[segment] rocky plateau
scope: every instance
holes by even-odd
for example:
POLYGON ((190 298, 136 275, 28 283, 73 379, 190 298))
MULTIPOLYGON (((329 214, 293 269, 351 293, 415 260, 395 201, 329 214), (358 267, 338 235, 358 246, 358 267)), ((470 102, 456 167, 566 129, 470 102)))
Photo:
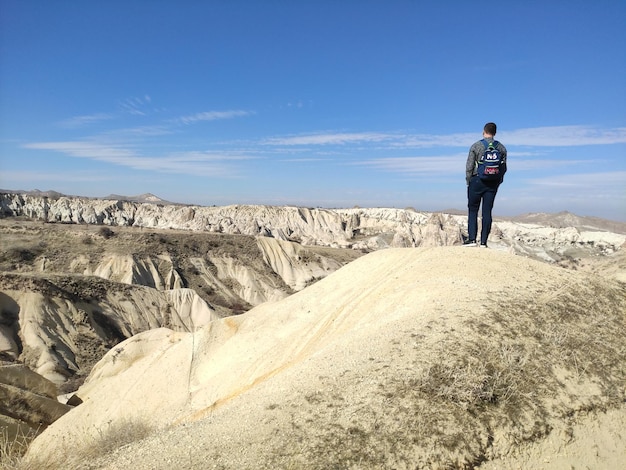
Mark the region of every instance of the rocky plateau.
MULTIPOLYGON (((24 427, 37 434, 80 401, 74 393, 90 374, 95 365, 118 344, 143 333, 164 327, 178 334, 193 334, 218 321, 264 305, 279 303, 370 252, 395 248, 427 248, 462 245, 468 219, 457 213, 427 213, 413 209, 375 208, 332 209, 251 205, 208 207, 167 203, 152 195, 98 199, 66 196, 53 192, 44 193, 0 192, 0 392, 6 405, 0 408, 0 416, 14 435, 24 427), (29 403, 26 411, 16 412, 17 403, 29 403)), ((496 218, 490 239, 491 251, 520 256, 558 267, 626 282, 626 223, 577 216, 566 212, 557 214, 530 214, 514 218, 496 218)))

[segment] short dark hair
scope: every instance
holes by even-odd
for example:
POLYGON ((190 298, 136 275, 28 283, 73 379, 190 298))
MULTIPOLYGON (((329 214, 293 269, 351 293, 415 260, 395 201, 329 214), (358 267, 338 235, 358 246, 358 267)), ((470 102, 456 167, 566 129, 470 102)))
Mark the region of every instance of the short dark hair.
POLYGON ((489 135, 495 135, 497 130, 497 127, 495 123, 491 122, 488 123, 484 125, 484 132, 489 135))

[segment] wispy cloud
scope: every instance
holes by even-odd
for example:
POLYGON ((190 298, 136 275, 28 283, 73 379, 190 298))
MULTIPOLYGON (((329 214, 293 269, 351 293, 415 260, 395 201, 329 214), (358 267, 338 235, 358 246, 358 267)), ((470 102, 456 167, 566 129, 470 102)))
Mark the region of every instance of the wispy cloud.
MULTIPOLYGON (((17 171, 3 172, 0 176, 0 187, 6 189, 4 181, 8 182, 12 185, 30 185, 42 182, 47 183, 55 183, 104 181, 114 180, 115 176, 100 172, 85 171, 79 172, 43 172, 23 170, 24 171, 17 171)), ((19 189, 17 187, 9 189, 19 189)))
POLYGON ((559 168, 568 168, 579 167, 599 162, 596 160, 584 160, 566 159, 544 158, 513 158, 509 155, 508 160, 508 165, 509 169, 517 171, 530 171, 539 170, 544 171, 559 168))
POLYGON ((133 115, 138 116, 146 116, 148 113, 148 106, 150 106, 152 101, 151 97, 149 95, 145 95, 142 97, 138 97, 128 98, 118 103, 123 112, 133 115))
POLYGON ((112 163, 117 163, 122 164, 129 159, 135 158, 136 154, 132 151, 125 148, 112 145, 104 145, 97 143, 78 141, 62 141, 58 142, 48 142, 30 143, 23 145, 24 148, 56 151, 74 157, 80 157, 112 163))
POLYGON ((576 189, 579 192, 584 193, 588 196, 592 195, 585 191, 590 188, 605 190, 610 187, 618 188, 622 194, 622 198, 626 198, 626 192, 623 191, 626 186, 626 171, 618 171, 614 172, 605 172, 591 173, 569 174, 555 175, 548 178, 536 178, 528 180, 528 183, 537 186, 545 187, 562 188, 568 187, 576 189))
POLYGON ((463 154, 458 155, 440 156, 408 157, 398 157, 371 159, 356 163, 358 165, 368 166, 386 171, 395 172, 412 175, 435 175, 442 176, 450 173, 450 169, 459 167, 459 165, 463 166, 465 157, 463 154))
POLYGON ((101 135, 121 138, 144 137, 150 137, 173 134, 175 132, 170 125, 159 124, 151 125, 128 128, 117 129, 102 133, 101 135))
POLYGON ((626 143, 626 128, 611 128, 605 129, 589 126, 579 125, 577 126, 560 126, 529 128, 509 131, 503 131, 497 135, 506 145, 567 147, 572 146, 621 144, 626 143))
POLYGON ((381 142, 398 138, 392 134, 364 132, 362 133, 324 133, 268 138, 261 143, 268 145, 292 146, 307 145, 341 145, 351 143, 381 142))
POLYGON ((287 158, 279 160, 282 162, 289 163, 300 163, 321 162, 327 162, 333 160, 329 158, 308 157, 306 158, 287 158))
POLYGON ((131 149, 115 145, 84 141, 66 141, 64 142, 45 142, 25 144, 23 148, 54 151, 73 157, 90 159, 130 168, 135 170, 177 174, 185 174, 197 176, 224 177, 232 177, 237 175, 238 169, 231 163, 240 160, 248 160, 254 158, 244 155, 221 154, 210 152, 194 152, 173 154, 162 157, 148 157, 140 155, 131 149))
POLYGON ((78 128, 83 127, 88 125, 106 120, 114 119, 114 115, 106 113, 97 113, 90 115, 85 115, 72 117, 59 122, 58 125, 65 128, 78 128))
POLYGON ((235 161, 252 160, 258 158, 245 154, 239 154, 234 152, 192 151, 187 152, 182 152, 170 154, 168 157, 172 162, 218 162, 235 161))
POLYGON ((201 121, 211 121, 229 119, 240 117, 243 117, 255 114, 253 111, 235 110, 230 110, 226 111, 212 111, 202 112, 191 115, 179 117, 173 121, 186 125, 201 121))
POLYGON ((469 147, 473 142, 477 140, 476 134, 470 133, 455 133, 451 134, 406 134, 392 142, 392 147, 397 148, 421 148, 444 147, 469 147))
MULTIPOLYGON (((452 169, 462 173, 467 156, 464 152, 452 155, 432 156, 390 157, 370 159, 354 163, 355 165, 366 166, 386 171, 414 175, 442 175, 449 174, 452 169)), ((580 168, 598 162, 593 160, 555 159, 547 159, 509 158, 509 169, 516 172, 540 170, 544 172, 564 168, 572 169, 576 167, 580 168)))
MULTIPOLYGON (((261 143, 265 145, 290 146, 318 145, 322 146, 356 144, 383 143, 389 148, 401 148, 468 147, 481 137, 479 132, 469 133, 434 134, 399 132, 338 132, 316 133, 267 138, 261 143)), ((588 145, 605 145, 626 143, 626 128, 616 128, 600 129, 596 127, 580 125, 581 126, 559 126, 528 128, 498 132, 497 139, 509 146, 546 147, 564 147, 588 145)))

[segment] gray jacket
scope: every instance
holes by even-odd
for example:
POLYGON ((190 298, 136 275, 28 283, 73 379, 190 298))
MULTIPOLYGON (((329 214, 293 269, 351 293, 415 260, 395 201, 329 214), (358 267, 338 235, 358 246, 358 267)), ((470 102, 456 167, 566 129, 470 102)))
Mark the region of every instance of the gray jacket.
MULTIPOLYGON (((466 183, 469 185, 471 177, 477 174, 478 162, 485 150, 485 149, 481 139, 473 144, 470 148, 466 164, 466 183)), ((506 173, 506 167, 507 151, 504 145, 498 141, 496 148, 499 150, 503 157, 504 161, 504 169, 506 173)), ((494 138, 486 138, 485 140, 489 143, 493 142, 494 138)))

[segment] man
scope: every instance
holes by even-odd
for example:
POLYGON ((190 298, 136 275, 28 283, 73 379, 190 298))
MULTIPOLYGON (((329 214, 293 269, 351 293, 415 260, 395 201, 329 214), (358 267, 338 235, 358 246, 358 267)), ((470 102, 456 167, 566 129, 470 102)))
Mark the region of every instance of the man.
POLYGON ((468 200, 468 237, 464 242, 465 246, 477 246, 478 216, 479 207, 482 201, 482 224, 480 238, 480 247, 486 248, 488 239, 492 224, 492 210, 497 191, 506 171, 506 164, 507 150, 502 144, 494 140, 497 129, 496 123, 486 123, 483 132, 483 139, 476 142, 470 148, 466 164, 466 177, 468 200), (500 158, 501 164, 485 171, 479 171, 480 165, 486 165, 483 157, 490 144, 499 154, 493 159, 500 158))

